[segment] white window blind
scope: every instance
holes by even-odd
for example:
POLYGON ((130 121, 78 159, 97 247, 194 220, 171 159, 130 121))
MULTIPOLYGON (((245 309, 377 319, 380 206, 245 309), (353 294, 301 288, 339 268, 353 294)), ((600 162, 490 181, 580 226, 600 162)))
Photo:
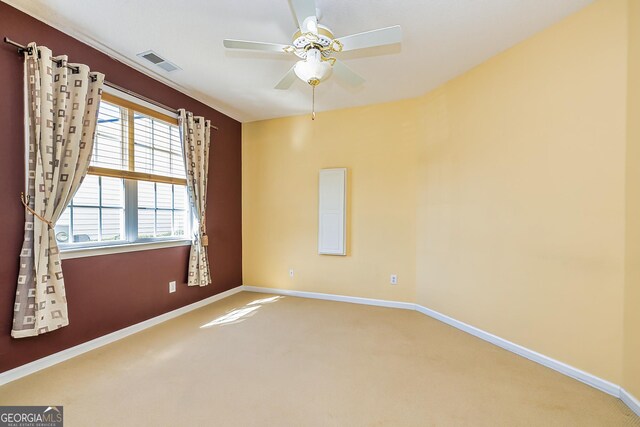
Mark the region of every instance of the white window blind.
POLYGON ((177 119, 109 94, 104 94, 100 107, 94 147, 89 171, 76 195, 56 225, 56 237, 62 249, 87 246, 95 246, 184 238, 189 237, 191 217, 187 196, 184 161, 177 119))

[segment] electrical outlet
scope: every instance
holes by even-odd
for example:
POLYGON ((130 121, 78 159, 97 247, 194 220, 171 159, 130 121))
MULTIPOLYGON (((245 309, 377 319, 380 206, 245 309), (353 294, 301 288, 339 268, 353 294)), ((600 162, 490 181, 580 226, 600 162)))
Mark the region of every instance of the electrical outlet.
POLYGON ((289 275, 292 279, 294 276, 294 269, 289 269, 289 275))
POLYGON ((398 283, 398 278, 396 274, 392 274, 390 277, 390 284, 395 285, 398 283))
POLYGON ((169 282, 169 292, 172 293, 176 292, 176 281, 173 281, 169 282))

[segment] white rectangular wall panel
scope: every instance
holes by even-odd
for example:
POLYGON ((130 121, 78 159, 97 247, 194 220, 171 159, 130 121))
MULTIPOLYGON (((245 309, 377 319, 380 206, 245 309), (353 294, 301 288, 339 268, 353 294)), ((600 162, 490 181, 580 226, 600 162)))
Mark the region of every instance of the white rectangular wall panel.
POLYGON ((346 186, 347 172, 346 168, 332 168, 330 169, 321 169, 319 176, 319 186, 318 249, 318 254, 337 255, 346 255, 346 186))

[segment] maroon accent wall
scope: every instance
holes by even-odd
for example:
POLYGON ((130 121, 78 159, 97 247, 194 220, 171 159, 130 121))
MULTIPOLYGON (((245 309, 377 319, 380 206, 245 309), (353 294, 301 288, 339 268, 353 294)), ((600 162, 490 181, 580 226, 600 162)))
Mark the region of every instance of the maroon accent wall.
POLYGON ((85 63, 93 70, 103 72, 109 81, 175 108, 184 108, 210 119, 220 130, 212 132, 211 162, 209 172, 207 226, 210 237, 209 255, 212 266, 212 284, 202 288, 185 286, 189 246, 65 260, 63 266, 71 325, 41 336, 19 339, 11 338, 12 313, 18 270, 18 257, 23 237, 24 212, 19 197, 24 185, 23 82, 23 61, 12 47, 0 41, 0 373, 5 371, 219 293, 242 284, 241 245, 241 123, 119 62, 0 1, 0 37, 6 36, 20 43, 36 42, 51 48, 55 55, 67 54, 71 62, 85 63), (177 292, 169 295, 167 283, 172 280, 178 280, 177 292))

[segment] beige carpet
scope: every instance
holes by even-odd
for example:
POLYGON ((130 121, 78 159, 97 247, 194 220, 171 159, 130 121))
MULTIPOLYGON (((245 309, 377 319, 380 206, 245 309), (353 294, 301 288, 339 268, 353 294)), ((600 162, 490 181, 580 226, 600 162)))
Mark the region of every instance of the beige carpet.
POLYGON ((241 293, 153 328, 15 382, 0 387, 0 404, 64 405, 65 426, 482 426, 640 426, 640 420, 619 400, 413 311, 250 293, 241 293))

